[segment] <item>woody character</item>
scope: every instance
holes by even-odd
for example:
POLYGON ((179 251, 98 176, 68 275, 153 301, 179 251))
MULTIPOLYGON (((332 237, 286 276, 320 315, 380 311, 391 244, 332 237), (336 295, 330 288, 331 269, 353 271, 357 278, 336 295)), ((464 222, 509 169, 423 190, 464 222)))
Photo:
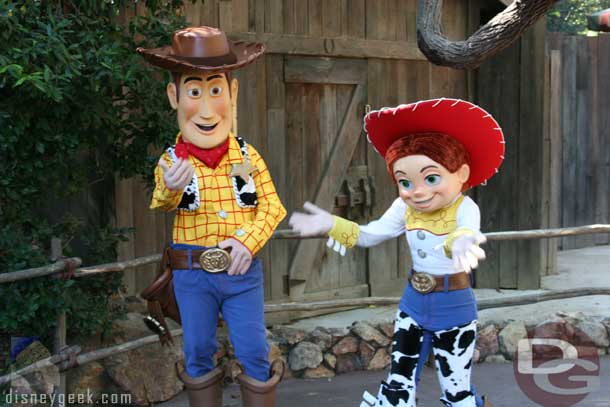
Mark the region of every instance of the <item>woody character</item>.
POLYGON ((155 187, 150 208, 175 212, 172 243, 167 253, 173 274, 173 285, 183 330, 185 369, 177 373, 185 385, 191 407, 221 407, 223 370, 215 366, 213 357, 217 350, 216 331, 219 311, 227 323, 232 345, 244 372, 236 378, 241 386, 245 407, 275 406, 275 386, 281 378, 283 364, 279 360, 270 367, 264 319, 263 273, 260 260, 256 257, 286 213, 277 193, 264 160, 252 146, 234 133, 237 107, 238 81, 229 73, 254 61, 264 53, 264 46, 260 43, 230 42, 222 31, 209 27, 190 27, 173 33, 172 45, 154 49, 139 48, 138 52, 150 63, 171 72, 173 80, 167 85, 167 94, 171 107, 176 111, 180 131, 176 138, 176 144, 163 153, 155 170, 155 187))
POLYGON ((370 247, 405 233, 410 250, 413 265, 396 314, 390 372, 386 380, 382 382, 377 397, 365 392, 361 407, 372 406, 386 407, 391 406, 412 407, 416 405, 416 386, 423 365, 431 348, 434 353, 436 368, 442 392, 441 399, 445 406, 460 407, 492 407, 489 402, 478 396, 471 382, 471 370, 476 337, 477 307, 471 284, 471 272, 486 255, 479 245, 486 240, 480 232, 480 212, 475 202, 463 192, 484 182, 496 173, 504 157, 504 141, 501 129, 491 115, 479 107, 466 101, 440 98, 369 112, 363 121, 369 141, 386 162, 388 171, 398 190, 398 197, 380 218, 366 225, 360 225, 336 216, 310 203, 305 204, 306 213, 294 213, 289 224, 303 236, 329 234, 329 246, 342 253, 353 246, 370 247))

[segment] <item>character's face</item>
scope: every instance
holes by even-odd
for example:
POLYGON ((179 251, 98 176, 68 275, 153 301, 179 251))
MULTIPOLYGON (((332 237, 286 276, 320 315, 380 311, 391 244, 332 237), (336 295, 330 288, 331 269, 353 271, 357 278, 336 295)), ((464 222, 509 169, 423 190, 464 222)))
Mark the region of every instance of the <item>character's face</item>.
POLYGON ((450 204, 460 193, 463 185, 469 179, 470 171, 468 164, 462 165, 456 172, 452 173, 443 166, 424 155, 413 155, 399 158, 393 165, 393 171, 398 187, 400 197, 404 200, 407 205, 421 212, 433 212, 450 204))
POLYGON ((238 86, 237 80, 233 79, 230 86, 224 73, 197 73, 182 74, 180 78, 180 90, 178 98, 175 83, 168 83, 167 92, 171 106, 177 111, 178 124, 184 140, 201 148, 208 149, 222 144, 228 136, 232 126, 233 110, 236 106, 238 86))

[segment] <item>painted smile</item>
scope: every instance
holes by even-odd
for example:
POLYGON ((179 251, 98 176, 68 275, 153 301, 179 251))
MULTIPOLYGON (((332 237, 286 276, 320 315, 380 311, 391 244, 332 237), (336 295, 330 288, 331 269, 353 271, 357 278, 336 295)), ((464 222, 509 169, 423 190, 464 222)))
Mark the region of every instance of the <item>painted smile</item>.
POLYGON ((217 127, 218 123, 218 122, 212 125, 203 125, 195 123, 194 123, 201 131, 206 132, 211 132, 217 127))
POLYGON ((412 201, 417 205, 426 205, 430 203, 434 197, 432 197, 428 199, 423 201, 412 201))

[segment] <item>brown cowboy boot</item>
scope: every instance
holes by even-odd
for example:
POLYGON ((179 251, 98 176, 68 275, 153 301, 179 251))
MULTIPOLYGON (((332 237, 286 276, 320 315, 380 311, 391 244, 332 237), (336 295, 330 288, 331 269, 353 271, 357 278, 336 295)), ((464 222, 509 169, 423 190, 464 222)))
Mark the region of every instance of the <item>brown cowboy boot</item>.
POLYGON ((223 395, 222 382, 224 375, 224 370, 218 367, 200 377, 194 378, 187 374, 185 370, 180 370, 176 363, 176 370, 179 378, 184 384, 187 391, 190 407, 223 407, 223 395))
POLYGON ((272 362, 270 369, 270 378, 265 382, 260 381, 248 376, 244 373, 239 374, 236 378, 240 385, 243 403, 243 407, 275 407, 276 391, 276 387, 283 377, 285 365, 282 359, 277 359, 272 362))

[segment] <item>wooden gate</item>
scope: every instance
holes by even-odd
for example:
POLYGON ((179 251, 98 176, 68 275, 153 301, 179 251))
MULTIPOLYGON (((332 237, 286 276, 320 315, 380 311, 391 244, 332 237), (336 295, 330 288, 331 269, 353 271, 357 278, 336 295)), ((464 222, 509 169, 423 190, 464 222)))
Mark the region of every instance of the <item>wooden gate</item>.
MULTIPOLYGON (((356 192, 361 198, 369 189, 368 175, 363 149, 357 150, 358 143, 362 145, 362 121, 366 99, 366 83, 367 67, 366 60, 314 57, 286 57, 284 61, 284 75, 287 109, 285 154, 290 186, 284 196, 288 207, 297 208, 305 201, 311 201, 323 208, 334 208, 339 214, 344 204, 355 208, 356 192), (347 189, 347 202, 341 202, 337 195, 351 166, 353 180, 360 174, 362 182, 351 182, 347 189), (363 188, 357 193, 355 183, 363 188)), ((288 271, 289 294, 292 299, 302 298, 308 293, 308 298, 327 298, 343 294, 348 290, 350 296, 368 295, 365 252, 351 250, 344 259, 339 260, 339 256, 325 250, 323 241, 311 239, 297 241, 288 245, 288 271)), ((366 207, 353 219, 360 222, 366 222, 366 207)), ((370 193, 359 205, 364 207, 371 198, 370 193)), ((353 216, 357 211, 350 211, 353 216)))

